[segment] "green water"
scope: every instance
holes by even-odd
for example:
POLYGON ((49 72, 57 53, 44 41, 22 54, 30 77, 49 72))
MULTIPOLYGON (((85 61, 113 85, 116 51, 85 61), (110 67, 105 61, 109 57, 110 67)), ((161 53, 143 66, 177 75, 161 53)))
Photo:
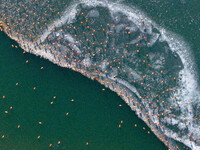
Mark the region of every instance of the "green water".
MULTIPOLYGON (((152 132, 148 134, 149 129, 122 100, 118 95, 107 89, 102 92, 103 87, 97 82, 89 79, 76 72, 56 66, 50 62, 41 58, 27 53, 23 55, 23 50, 18 48, 12 48, 11 45, 16 43, 8 38, 4 33, 0 32, 0 116, 1 120, 0 125, 0 136, 5 135, 5 139, 0 139, 0 150, 45 150, 49 149, 72 150, 83 150, 87 149, 94 150, 163 150, 167 149, 162 142, 159 141, 152 132), (49 148, 49 144, 53 144, 53 148, 49 148), (58 141, 62 141, 60 145, 57 144, 58 141), (120 103, 123 107, 118 107, 120 103), (8 108, 12 106, 12 111, 8 108), (37 136, 42 136, 38 140, 37 136), (22 127, 17 128, 18 124, 22 127), (44 66, 43 70, 39 69, 44 66), (68 111, 69 115, 65 116, 68 111), (36 86, 36 90, 32 89, 36 86), (56 99, 52 98, 56 95, 56 99), (74 102, 70 101, 74 98, 74 102), (4 113, 8 110, 8 114, 4 113), (122 119, 123 123, 119 123, 122 119), (38 122, 42 122, 41 126, 38 122), (137 123, 137 127, 133 126, 137 123), (5 94, 5 99, 2 98, 5 94), (122 124, 120 129, 119 124, 122 124), (88 146, 85 145, 88 141, 88 146), (53 101, 52 105, 49 103, 53 101)), ((200 3, 196 0, 186 1, 186 4, 181 4, 180 1, 156 1, 150 3, 149 0, 130 0, 126 2, 136 5, 146 12, 149 17, 160 25, 182 36, 192 46, 192 51, 195 55, 195 60, 199 69, 200 63, 200 42, 199 44, 200 35, 198 18, 200 18, 200 3)))
POLYGON ((85 149, 96 150, 127 150, 131 149, 136 150, 146 150, 150 149, 155 150, 163 150, 167 149, 162 142, 159 141, 152 132, 148 134, 149 129, 122 100, 118 95, 108 89, 101 91, 104 87, 97 82, 89 79, 76 72, 63 68, 57 66, 48 61, 27 53, 23 55, 23 50, 19 48, 12 48, 11 45, 16 43, 8 38, 2 31, 0 34, 0 77, 0 116, 1 120, 0 125, 0 136, 5 135, 5 139, 0 139, 0 150, 44 150, 49 149, 49 144, 54 144, 52 149, 69 150, 81 150, 85 149), (121 121, 123 121, 121 128, 118 127, 121 121), (58 141, 62 141, 60 145, 57 144, 58 141), (38 141, 37 136, 42 136, 38 141), (12 106, 13 110, 9 110, 10 106, 12 106), (51 106, 51 101, 55 102, 51 106), (118 107, 120 103, 123 107, 118 107), (39 69, 44 66, 43 70, 39 69), (69 115, 65 116, 68 111, 69 115), (36 90, 32 89, 36 86, 36 90), (56 95, 56 99, 52 98, 56 95), (70 99, 74 99, 73 103, 70 99), (8 111, 7 115, 4 111, 8 111), (20 128, 16 127, 20 124, 20 128), (85 145, 88 141, 88 146, 85 145), (25 63, 27 59, 29 62, 25 63))
MULTIPOLYGON (((149 17, 155 22, 159 25, 179 35, 190 45, 192 53, 194 54, 196 63, 197 64, 198 72, 200 72, 200 41, 199 43, 200 35, 200 1, 198 0, 166 0, 168 1, 162 0, 125 0, 125 3, 129 3, 141 9, 149 17)), ((200 79, 199 82, 200 84, 200 79)))

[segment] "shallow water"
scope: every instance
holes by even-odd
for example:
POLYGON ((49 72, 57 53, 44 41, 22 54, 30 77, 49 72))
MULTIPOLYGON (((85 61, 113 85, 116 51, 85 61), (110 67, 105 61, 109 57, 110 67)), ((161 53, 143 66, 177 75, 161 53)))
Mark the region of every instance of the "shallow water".
MULTIPOLYGON (((91 78, 95 78, 107 86, 112 90, 117 92, 130 106, 152 129, 157 136, 162 138, 165 144, 171 148, 175 149, 177 142, 173 141, 176 140, 182 142, 193 149, 198 149, 199 145, 199 103, 198 64, 199 48, 196 42, 199 36, 199 27, 196 18, 200 17, 198 11, 194 14, 192 12, 199 9, 198 2, 195 4, 187 1, 171 2, 152 1, 148 4, 143 1, 131 3, 130 8, 126 4, 116 3, 105 1, 87 1, 75 2, 63 8, 53 1, 48 4, 44 2, 45 9, 55 5, 55 12, 60 11, 56 14, 47 14, 47 18, 52 18, 52 20, 47 19, 47 25, 45 28, 44 23, 32 23, 35 17, 42 17, 37 7, 38 12, 33 17, 19 23, 23 23, 28 27, 19 31, 21 26, 14 27, 10 26, 11 31, 7 32, 15 40, 20 39, 19 44, 26 50, 37 55, 40 55, 61 66, 65 67, 69 67, 91 78), (182 9, 186 12, 181 16, 182 9), (15 35, 18 31, 21 35, 15 35), (177 33, 183 36, 185 38, 180 37, 177 33), (29 44, 23 43, 28 40, 29 44), (37 41, 34 45, 33 40, 37 41), (147 15, 144 15, 145 10, 147 15), (170 30, 176 33, 169 32, 170 30)), ((19 18, 21 13, 23 14, 25 9, 29 15, 35 11, 31 8, 29 3, 18 13, 13 14, 15 18, 19 18)), ((12 17, 7 21, 12 24, 13 21, 12 17)), ((12 10, 13 6, 7 6, 12 10)), ((5 6, 1 6, 5 11, 5 6)), ((4 11, 4 13, 9 14, 9 12, 4 11)))

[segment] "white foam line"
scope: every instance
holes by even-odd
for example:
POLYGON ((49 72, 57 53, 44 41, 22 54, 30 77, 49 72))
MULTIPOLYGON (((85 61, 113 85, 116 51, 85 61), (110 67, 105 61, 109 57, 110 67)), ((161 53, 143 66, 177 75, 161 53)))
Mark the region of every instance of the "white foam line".
MULTIPOLYGON (((162 35, 168 43, 171 49, 179 54, 180 58, 183 63, 185 68, 180 72, 180 76, 182 79, 183 83, 184 83, 182 87, 186 87, 185 93, 183 96, 183 93, 177 94, 183 97, 180 98, 183 98, 182 101, 189 103, 190 100, 195 91, 198 91, 198 87, 196 82, 194 79, 194 74, 192 74, 192 72, 194 73, 195 68, 193 63, 192 62, 192 57, 189 51, 190 51, 189 47, 184 43, 186 42, 180 42, 184 40, 176 40, 178 37, 162 28, 158 27, 158 25, 149 19, 137 9, 134 9, 134 13, 133 10, 129 7, 125 6, 121 4, 115 3, 110 3, 107 1, 101 2, 103 1, 93 0, 89 0, 91 1, 86 0, 86 5, 92 6, 96 7, 95 6, 99 5, 104 7, 108 7, 111 12, 121 12, 127 15, 128 15, 130 20, 134 20, 134 22, 137 26, 139 29, 141 26, 141 20, 145 18, 146 25, 147 24, 153 24, 160 31, 162 35), (176 48, 178 47, 179 49, 176 48)), ((181 140, 180 139, 182 138, 174 138, 174 136, 169 136, 172 138, 176 140, 180 141, 184 143, 189 147, 193 149, 195 149, 195 147, 188 143, 181 140)), ((187 115, 187 119, 192 121, 193 119, 191 115, 187 115)), ((195 144, 195 143, 191 141, 190 141, 194 146, 195 144)))
POLYGON ((67 7, 63 14, 62 15, 60 19, 57 19, 55 20, 51 23, 50 24, 48 27, 48 30, 47 28, 38 40, 38 44, 40 42, 44 42, 44 41, 47 37, 52 31, 50 31, 50 29, 54 29, 56 27, 61 27, 63 24, 68 23, 68 24, 72 22, 76 15, 77 9, 77 7, 78 3, 74 3, 76 4, 73 4, 67 7))
MULTIPOLYGON (((18 41, 20 40, 16 37, 13 36, 9 38, 11 38, 17 41, 20 45, 25 51, 30 52, 38 56, 39 55, 44 58, 47 59, 53 63, 58 65, 62 67, 69 68, 73 70, 75 70, 72 64, 71 65, 63 61, 60 62, 55 59, 54 60, 54 55, 51 54, 50 51, 45 52, 45 51, 41 49, 39 50, 34 49, 34 45, 30 42, 24 41, 26 42, 18 41), (26 43, 28 43, 29 47, 35 51, 29 51, 28 47, 27 47, 26 43)), ((140 96, 137 90, 127 82, 118 78, 117 81, 120 83, 115 85, 118 86, 118 90, 120 91, 121 89, 120 84, 122 85, 133 92, 138 96, 140 97, 140 96)), ((141 117, 139 116, 140 112, 140 109, 139 109, 131 104, 132 103, 128 103, 126 96, 120 95, 122 98, 131 108, 133 110, 137 113, 138 117, 141 117)), ((93 79, 93 78, 98 75, 94 73, 88 74, 86 70, 81 69, 78 71, 89 78, 93 79)), ((156 131, 155 127, 148 124, 148 122, 147 118, 143 118, 145 117, 141 118, 146 122, 151 129, 153 129, 155 134, 159 137, 164 137, 160 133, 156 131)), ((102 84, 106 86, 106 87, 109 86, 104 83, 100 82, 102 84)), ((110 78, 113 82, 113 78, 111 77, 110 78)), ((109 88, 114 91, 111 87, 109 87, 109 88)), ((118 93, 117 93, 118 95, 120 94, 118 93)), ((170 144, 169 142, 168 144, 170 144)), ((172 146, 171 148, 173 148, 172 146)), ((108 78, 109 80, 109 77, 108 78)))
MULTIPOLYGON (((107 1, 99 0, 81 0, 81 1, 71 5, 67 7, 61 18, 54 21, 47 28, 52 29, 55 27, 59 27, 66 23, 70 23, 75 17, 75 13, 77 10, 77 5, 81 3, 87 6, 92 6, 94 7, 99 6, 108 7, 111 13, 111 14, 117 12, 121 12, 127 15, 130 20, 133 20, 134 24, 136 24, 139 29, 141 28, 141 20, 144 19, 147 26, 151 24, 159 30, 165 41, 167 41, 171 49, 177 53, 178 53, 184 65, 184 69, 180 73, 180 78, 183 78, 181 83, 185 88, 185 90, 181 89, 179 93, 175 93, 179 96, 184 99, 180 102, 188 105, 190 99, 194 97, 194 93, 200 97, 198 93, 199 88, 195 80, 195 67, 192 61, 192 57, 189 51, 190 50, 187 46, 183 40, 177 40, 178 38, 177 36, 162 28, 153 22, 148 18, 138 9, 134 7, 129 7, 124 5, 117 2, 115 3, 107 1)), ((172 138, 183 143, 189 147, 194 150, 200 149, 200 146, 195 145, 195 143, 189 140, 189 139, 186 135, 181 138, 175 133, 168 129, 165 129, 167 136, 172 138)), ((35 50, 31 52, 35 54, 35 55, 39 55, 61 66, 70 68, 74 70, 73 65, 66 64, 66 61, 58 62, 51 53, 47 51, 47 53, 43 50, 35 50)), ((133 92, 137 94, 138 98, 140 96, 137 90, 127 82, 120 79, 117 79, 118 82, 126 87, 133 92)), ((41 38, 37 40, 43 42, 52 31, 46 30, 41 36, 41 38)), ((189 127, 191 133, 195 132, 197 137, 199 136, 197 128, 193 126, 189 127)), ((187 119, 193 121, 193 116, 188 114, 187 119)), ((26 51, 29 51, 28 48, 23 47, 23 45, 27 45, 19 42, 26 51)), ((159 122, 157 118, 151 117, 154 122, 159 122)), ((19 40, 15 37, 11 37, 17 41, 19 40)), ((33 50, 33 44, 29 44, 33 50)), ((83 74, 89 77, 92 77, 88 74, 83 74)), ((85 72, 85 70, 80 70, 80 72, 85 72)), ((187 106, 190 110, 191 105, 187 106)), ((176 119, 175 123, 179 122, 176 119)), ((112 77, 111 80, 115 80, 112 77)), ((137 108, 136 110, 137 114, 138 112, 137 108)), ((150 114, 152 110, 149 110, 150 114)), ((122 99, 126 99, 125 97, 122 99)), ((140 30, 143 31, 143 29, 140 30)), ((200 99, 195 99, 198 100, 200 99)), ((182 116, 185 117, 187 116, 182 116)))

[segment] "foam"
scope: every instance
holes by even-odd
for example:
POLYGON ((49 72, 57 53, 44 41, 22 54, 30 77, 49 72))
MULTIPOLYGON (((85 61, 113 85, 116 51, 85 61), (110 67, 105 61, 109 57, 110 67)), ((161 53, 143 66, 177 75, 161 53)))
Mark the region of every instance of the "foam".
MULTIPOLYGON (((163 41, 167 41, 172 51, 177 52, 180 57, 184 65, 184 69, 180 72, 179 78, 180 77, 182 82, 180 83, 182 91, 182 93, 177 93, 176 95, 184 99, 180 102, 188 105, 191 100, 191 98, 196 100, 196 95, 200 96, 198 93, 198 89, 199 89, 195 80, 196 76, 194 75, 195 65, 194 67, 192 56, 191 56, 189 47, 185 44, 181 38, 176 35, 160 27, 151 21, 145 24, 151 23, 160 31, 163 39, 163 41)), ((129 15, 129 19, 135 21, 133 21, 142 32, 143 30, 142 28, 141 30, 141 25, 140 20, 144 18, 145 18, 145 21, 150 19, 148 19, 140 13, 137 13, 137 9, 133 14, 132 10, 126 6, 122 6, 121 4, 116 4, 118 3, 111 4, 106 1, 106 3, 102 4, 101 2, 97 1, 98 2, 90 1, 92 2, 87 5, 100 5, 106 7, 106 6, 110 9, 111 13, 114 12, 124 12, 124 13, 129 15)), ((181 141, 191 148, 195 149, 198 148, 189 144, 187 139, 186 142, 181 141)), ((176 140, 182 141, 181 140, 181 138, 174 138, 173 134, 169 135, 170 131, 167 135, 176 140)), ((191 121, 193 120, 193 116, 191 115, 187 115, 187 119, 191 121)), ((174 124, 176 123, 177 125, 178 121, 174 119, 173 119, 174 124)), ((191 127, 192 130, 189 131, 191 131, 195 129, 191 127)), ((190 108, 191 110, 191 106, 187 106, 190 108)), ((159 122, 158 120, 155 121, 159 122)), ((151 28, 150 31, 151 33, 151 28)), ((159 36, 158 34, 157 37, 159 36)), ((176 137, 178 136, 177 134, 176 137)))
POLYGON ((82 64, 87 67, 90 67, 92 62, 91 63, 91 58, 90 60, 89 56, 85 56, 87 57, 84 59, 83 58, 82 64))
POLYGON ((94 9, 90 11, 87 15, 87 17, 99 17, 99 11, 94 9))
POLYGON ((54 21, 48 25, 48 29, 46 29, 39 39, 36 41, 40 42, 44 42, 44 41, 51 32, 49 29, 54 29, 55 27, 59 27, 66 23, 69 23, 73 22, 74 18, 75 20, 76 12, 78 11, 77 7, 78 3, 73 3, 75 4, 72 4, 68 7, 67 7, 62 15, 62 17, 54 21))
POLYGON ((149 41, 151 43, 150 46, 154 45, 154 44, 158 39, 160 35, 161 34, 155 33, 153 33, 149 41))
MULTIPOLYGON (((109 9, 112 16, 116 16, 113 14, 120 12, 127 15, 129 20, 132 20, 135 26, 131 30, 135 32, 138 28, 142 33, 144 32, 143 27, 141 20, 145 19, 145 25, 147 28, 147 32, 153 36, 150 41, 152 46, 157 40, 161 41, 165 41, 168 43, 171 50, 179 55, 184 66, 184 69, 181 70, 179 74, 179 86, 176 90, 175 94, 178 98, 177 101, 179 104, 182 113, 180 117, 176 119, 172 118, 166 120, 166 123, 174 125, 178 125, 179 129, 185 129, 187 123, 183 122, 184 118, 191 122, 191 123, 188 127, 189 134, 193 134, 194 137, 200 137, 200 133, 197 125, 192 124, 193 120, 193 114, 192 105, 190 102, 191 100, 199 102, 200 93, 199 88, 195 79, 197 78, 197 74, 195 74, 195 65, 193 59, 189 46, 178 36, 160 27, 152 21, 138 9, 134 7, 129 7, 125 5, 118 2, 114 2, 95 0, 81 0, 80 3, 78 2, 72 4, 66 8, 60 19, 56 19, 51 23, 38 40, 41 43, 45 41, 45 40, 51 32, 49 29, 52 29, 56 27, 60 27, 64 24, 73 22, 75 18, 75 14, 78 10, 77 6, 81 3, 88 7, 94 7, 99 6, 106 7, 109 9), (152 34, 152 25, 161 32, 159 34, 152 34), (191 110, 191 113, 188 113, 188 110, 191 110), (187 107, 184 106, 187 104, 187 107)), ((71 65, 67 63, 62 59, 61 62, 50 53, 50 51, 45 52, 40 50, 39 48, 35 49, 33 44, 29 42, 27 45, 20 42, 22 47, 29 52, 28 46, 35 50, 30 52, 48 59, 53 62, 63 67, 73 68, 73 62, 71 65)), ((166 133, 167 136, 172 138, 183 143, 188 146, 194 150, 200 149, 200 146, 197 145, 186 136, 181 136, 166 127, 165 129, 161 129, 162 132, 166 133)), ((126 81, 119 78, 112 77, 117 74, 117 70, 113 69, 111 75, 107 78, 112 81, 117 81, 119 85, 122 85, 131 91, 130 96, 133 92, 138 98, 141 96, 137 89, 126 81)), ((81 53, 81 50, 76 46, 75 39, 69 34, 67 34, 63 37, 73 44, 72 46, 77 52, 81 53)), ((151 121, 157 124, 161 122, 156 116, 151 116, 151 114, 158 113, 157 110, 147 109, 150 115, 151 121)), ((122 97, 140 117, 140 109, 135 106, 123 95, 122 97)), ((83 59, 82 64, 86 67, 90 67, 92 63, 90 58, 88 56, 83 59)), ((135 78, 141 79, 140 75, 135 72, 132 76, 135 78)), ((126 26, 122 24, 121 26, 116 27, 118 33, 120 32, 120 28, 126 26)), ((87 14, 91 17, 98 17, 99 14, 96 12, 95 16, 91 16, 91 14, 87 14)), ((158 70, 159 69, 161 62, 158 62, 156 66, 158 70)), ((129 43, 134 44, 139 41, 133 40, 129 43)), ((105 70, 106 65, 102 63, 102 69, 105 70)), ((96 75, 94 74, 90 75, 86 73, 86 76, 91 77, 96 75)), ((142 119, 147 123, 144 116, 141 116, 142 119)), ((174 101, 171 96, 171 102, 173 105, 174 101)), ((113 90, 110 86, 101 81, 107 86, 113 90)), ((85 72, 85 70, 81 70, 78 72, 85 72)), ((150 125, 151 129, 155 126, 150 125)), ((15 37, 11 37, 17 40, 19 40, 15 37)), ((55 34, 59 36, 59 32, 55 34)), ((153 58, 153 54, 149 56, 153 58)), ((146 103, 142 102, 143 106, 146 103)), ((153 131, 158 135, 160 134, 153 131)))
MULTIPOLYGON (((185 44, 181 38, 176 35, 160 27, 153 22, 142 14, 142 13, 137 10, 129 10, 132 8, 128 8, 128 7, 121 4, 115 3, 108 3, 107 1, 103 3, 100 1, 92 1, 88 2, 87 0, 87 5, 97 6, 98 5, 106 7, 108 7, 111 12, 111 13, 122 12, 128 15, 129 16, 129 20, 133 20, 134 24, 136 24, 139 29, 143 32, 143 31, 140 20, 141 20, 145 18, 145 20, 149 34, 150 33, 152 32, 152 27, 147 24, 152 24, 161 32, 161 36, 160 41, 167 41, 169 45, 171 50, 177 53, 180 57, 184 65, 184 69, 180 72, 179 78, 181 78, 180 85, 180 89, 182 90, 178 90, 176 91, 181 91, 181 93, 177 93, 175 94, 183 100, 179 101, 181 103, 181 107, 185 104, 189 104, 189 103, 194 97, 196 101, 196 99, 194 96, 198 95, 199 98, 198 89, 198 87, 196 82, 195 79, 196 76, 194 75, 195 65, 194 67, 192 56, 191 56, 189 47, 185 44)), ((175 138, 174 134, 169 129, 167 135, 170 137, 176 140, 181 141, 191 148, 196 150, 198 146, 196 146, 193 142, 192 146, 187 138, 188 137, 183 137, 184 141, 179 138, 175 138)), ((186 118, 191 121, 193 120, 193 116, 191 115, 185 115, 189 113, 183 113, 185 114, 184 118, 186 118)), ((158 33, 151 41, 152 45, 151 46, 153 45, 160 35, 158 33)), ((177 124, 180 122, 179 121, 173 118, 171 123, 173 124, 177 124)), ((196 129, 191 126, 189 131, 193 131, 196 129)), ((155 118, 153 118, 154 122, 159 122, 159 120, 155 118)), ((190 105, 187 107, 191 110, 192 110, 190 105)), ((134 87, 126 86, 130 89, 134 87)), ((128 84, 123 82, 125 86, 126 85, 128 84)), ((175 137, 178 137, 177 133, 175 137)), ((184 112, 182 107, 182 112, 184 112)), ((200 137, 197 133, 197 138, 198 136, 200 137)))

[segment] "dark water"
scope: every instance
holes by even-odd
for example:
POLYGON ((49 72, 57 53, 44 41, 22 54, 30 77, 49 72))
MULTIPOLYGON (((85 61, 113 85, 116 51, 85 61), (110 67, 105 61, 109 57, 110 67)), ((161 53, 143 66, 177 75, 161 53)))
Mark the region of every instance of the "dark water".
POLYGON ((197 72, 200 72, 200 45, 199 41, 200 35, 200 21, 199 23, 200 15, 200 1, 196 0, 179 0, 175 1, 171 0, 167 1, 159 0, 126 0, 126 2, 137 6, 143 10, 150 18, 160 25, 180 35, 189 43, 192 48, 193 49, 191 49, 194 54, 197 66, 199 71, 197 72))
POLYGON ((113 92, 98 83, 87 78, 76 72, 66 69, 57 66, 48 61, 27 53, 23 55, 23 50, 19 48, 12 48, 12 44, 16 45, 16 43, 8 38, 4 33, 0 32, 0 37, 1 41, 0 46, 0 95, 1 93, 0 101, 1 105, 0 110, 0 116, 1 120, 0 125, 0 136, 5 135, 5 138, 0 140, 0 150, 44 150, 49 149, 49 144, 54 144, 52 149, 69 150, 81 150, 85 149, 96 150, 131 150, 129 149, 138 150, 138 149, 145 150, 149 149, 156 150, 163 150, 167 149, 162 142, 159 141, 142 120, 138 119, 134 112, 125 104, 123 100, 113 92), (58 141, 62 141, 60 145, 57 144, 58 141), (12 106, 13 110, 9 110, 10 106, 12 106), (36 137, 41 136, 39 140, 36 137), (43 70, 39 69, 44 66, 43 70), (69 115, 65 116, 68 111, 69 115), (32 89, 36 86, 36 90, 32 89), (104 87, 105 91, 101 91, 104 87), (52 98, 56 95, 56 99, 52 98), (70 101, 74 98, 74 102, 70 101), (7 115, 4 111, 8 111, 7 115), (38 122, 42 122, 41 126, 38 122), (20 128, 16 127, 20 124, 20 128), (5 94, 5 99, 2 98, 5 94), (120 103, 123 106, 119 107, 120 103), (121 128, 118 127, 121 123, 121 128), (85 145, 88 141, 88 146, 85 145), (25 63, 27 59, 29 62, 25 63), (52 105, 49 103, 53 101, 52 105))
MULTIPOLYGON (((70 70, 61 68, 47 61, 35 56, 28 54, 23 54, 21 49, 10 47, 17 44, 10 40, 1 32, 1 52, 0 66, 1 78, 0 86, 1 102, 1 116, 2 120, 0 129, 1 135, 5 135, 5 138, 1 140, 2 149, 48 149, 50 143, 54 145, 54 149, 137 149, 167 149, 152 133, 148 134, 149 129, 145 125, 116 94, 107 89, 103 91, 104 87, 100 85, 95 81, 90 80, 77 73, 70 70), (18 130, 17 126, 18 124, 22 125, 18 130), (40 135, 41 137, 38 141, 37 136, 40 135), (61 140, 61 145, 56 143, 61 140), (4 113, 7 109, 9 114, 4 113), (1 97, 5 95, 5 100, 1 97), (120 103, 123 107, 118 107, 120 103), (86 147, 86 142, 90 143, 86 147), (40 120, 43 124, 39 125, 40 120), (65 116, 68 111, 69 115, 65 116), (36 86, 36 90, 32 89, 36 86), (8 109, 12 106, 12 110, 8 109), (119 122, 123 120, 123 124, 119 122), (137 123, 137 127, 133 126, 137 123), (19 82, 19 85, 14 85, 19 82), (73 103, 71 99, 75 100, 73 103), (44 67, 44 69, 39 68, 44 67)), ((183 0, 177 1, 145 0, 135 1, 125 1, 124 3, 133 5, 141 9, 153 20, 159 25, 176 33, 182 36, 190 46, 192 54, 194 54, 197 67, 199 71, 200 49, 199 39, 200 37, 200 24, 198 20, 200 19, 200 2, 183 0)), ((183 149, 182 144, 180 149, 183 149)))

